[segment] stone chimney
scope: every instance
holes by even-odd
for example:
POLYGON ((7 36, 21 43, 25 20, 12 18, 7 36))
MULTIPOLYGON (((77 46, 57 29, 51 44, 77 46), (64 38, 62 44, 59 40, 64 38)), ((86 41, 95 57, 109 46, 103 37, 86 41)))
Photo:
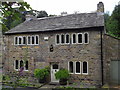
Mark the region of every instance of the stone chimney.
POLYGON ((103 2, 99 2, 97 5, 97 12, 101 12, 104 13, 104 6, 103 2))

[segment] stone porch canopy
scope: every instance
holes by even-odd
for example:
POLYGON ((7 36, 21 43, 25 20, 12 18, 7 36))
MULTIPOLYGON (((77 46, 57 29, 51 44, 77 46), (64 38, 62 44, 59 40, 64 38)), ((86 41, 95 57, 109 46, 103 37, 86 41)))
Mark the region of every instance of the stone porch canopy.
POLYGON ((26 21, 15 27, 7 32, 5 33, 8 34, 13 34, 22 33, 37 32, 53 31, 63 30, 67 30, 78 29, 83 28, 98 27, 103 27, 104 25, 104 17, 103 13, 99 12, 95 12, 93 13, 87 13, 73 14, 62 16, 49 17, 41 18, 34 18, 36 17, 32 18, 34 17, 30 18, 27 18, 26 21))

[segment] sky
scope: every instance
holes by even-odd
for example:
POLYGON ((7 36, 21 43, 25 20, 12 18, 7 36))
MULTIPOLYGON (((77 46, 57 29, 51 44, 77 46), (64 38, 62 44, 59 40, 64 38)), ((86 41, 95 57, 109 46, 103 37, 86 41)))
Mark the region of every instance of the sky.
POLYGON ((46 11, 50 16, 50 14, 55 15, 53 14, 58 15, 60 15, 62 11, 63 12, 67 12, 68 14, 72 14, 77 11, 77 12, 82 13, 86 13, 93 12, 97 10, 97 4, 102 1, 104 4, 105 12, 109 11, 110 13, 111 14, 114 9, 115 5, 118 5, 118 3, 120 0, 23 0, 25 1, 29 4, 30 4, 31 7, 35 10, 41 11, 42 10, 46 11))

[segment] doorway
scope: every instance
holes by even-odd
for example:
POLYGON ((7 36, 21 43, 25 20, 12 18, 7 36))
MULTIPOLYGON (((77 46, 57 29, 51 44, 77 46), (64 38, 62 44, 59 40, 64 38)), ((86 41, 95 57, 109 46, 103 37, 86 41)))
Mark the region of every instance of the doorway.
POLYGON ((60 81, 55 78, 55 73, 59 71, 59 67, 58 63, 53 63, 55 64, 51 64, 51 82, 58 82, 60 81))

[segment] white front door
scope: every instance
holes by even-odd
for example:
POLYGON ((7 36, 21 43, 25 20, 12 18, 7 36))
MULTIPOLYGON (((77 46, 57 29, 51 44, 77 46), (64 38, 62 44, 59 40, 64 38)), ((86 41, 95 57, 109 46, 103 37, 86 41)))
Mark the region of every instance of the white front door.
POLYGON ((59 69, 58 64, 52 64, 51 67, 51 82, 58 82, 60 81, 55 78, 55 73, 59 71, 59 69))

